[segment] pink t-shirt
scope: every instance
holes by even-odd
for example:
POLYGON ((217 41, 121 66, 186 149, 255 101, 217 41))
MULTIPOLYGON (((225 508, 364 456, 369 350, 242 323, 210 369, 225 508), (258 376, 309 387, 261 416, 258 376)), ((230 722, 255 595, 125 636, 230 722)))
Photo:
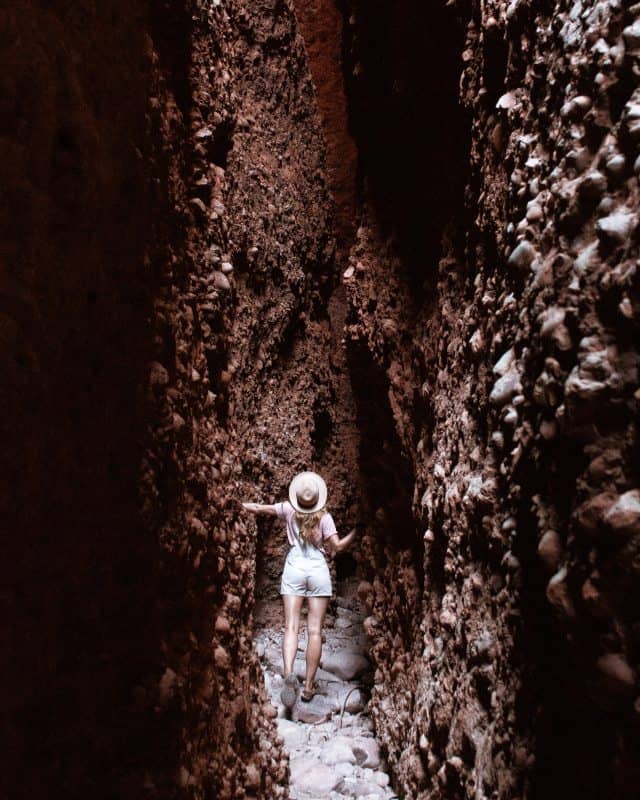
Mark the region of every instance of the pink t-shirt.
MULTIPOLYGON (((291 546, 296 546, 297 543, 294 526, 294 514, 295 510, 289 501, 274 504, 278 518, 285 520, 288 540, 291 546)), ((322 517, 319 524, 319 529, 321 536, 321 542, 325 542, 324 541, 337 533, 335 523, 330 513, 326 512, 322 517)), ((321 543, 317 548, 323 550, 321 543)))

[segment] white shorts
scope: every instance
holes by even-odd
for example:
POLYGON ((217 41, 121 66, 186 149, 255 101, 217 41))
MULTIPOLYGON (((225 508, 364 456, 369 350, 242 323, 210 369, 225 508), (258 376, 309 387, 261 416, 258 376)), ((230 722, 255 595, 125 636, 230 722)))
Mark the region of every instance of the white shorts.
POLYGON ((332 593, 332 586, 331 577, 327 563, 324 559, 315 558, 311 559, 293 558, 287 556, 282 576, 280 592, 281 595, 290 595, 307 597, 322 596, 330 597, 332 593))

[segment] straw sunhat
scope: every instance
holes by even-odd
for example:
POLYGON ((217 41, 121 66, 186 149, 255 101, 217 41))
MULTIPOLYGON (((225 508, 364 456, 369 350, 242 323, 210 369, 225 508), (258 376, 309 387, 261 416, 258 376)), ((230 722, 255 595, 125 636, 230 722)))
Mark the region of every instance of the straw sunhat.
POLYGON ((325 506, 327 498, 327 487, 325 482, 321 476, 311 471, 305 471, 296 475, 291 482, 289 488, 289 499, 292 505, 298 512, 310 514, 319 510, 325 506))

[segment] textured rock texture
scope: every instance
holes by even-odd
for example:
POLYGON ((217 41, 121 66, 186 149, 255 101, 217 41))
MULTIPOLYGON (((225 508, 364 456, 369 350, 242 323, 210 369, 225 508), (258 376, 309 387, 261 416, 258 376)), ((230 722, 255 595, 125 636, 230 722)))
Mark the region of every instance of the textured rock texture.
MULTIPOLYGON (((254 600, 273 598, 286 544, 279 527, 239 516, 240 499, 280 500, 294 471, 314 466, 327 475, 339 528, 366 519, 367 531, 355 553, 375 671, 371 710, 383 760, 399 797, 478 800, 636 798, 640 779, 638 669, 640 657, 640 511, 638 441, 639 6, 609 0, 565 2, 325 0, 296 4, 303 41, 290 0, 123 0, 36 3, 17 0, 0 8, 0 195, 3 265, 0 274, 0 516, 4 540, 2 594, 9 625, 5 741, 7 797, 36 798, 57 790, 80 798, 285 798, 289 766, 252 642, 254 600)), ((344 559, 337 572, 352 573, 357 565, 344 559)))
POLYGON ((8 535, 3 594, 13 623, 9 647, 13 673, 7 730, 17 778, 10 796, 37 797, 55 786, 71 797, 278 797, 286 795, 288 765, 276 734, 256 657, 250 648, 255 562, 255 528, 239 518, 239 502, 259 484, 283 492, 292 470, 308 464, 326 435, 315 411, 330 394, 326 304, 333 252, 323 171, 323 149, 304 49, 289 5, 274 0, 248 4, 216 1, 195 3, 14 4, 0 12, 2 55, 3 248, 7 266, 2 275, 2 519, 8 535))
POLYGON ((636 796, 638 781, 638 449, 638 253, 637 8, 613 2, 448 4, 446 14, 411 3, 352 4, 351 53, 358 142, 369 177, 369 200, 345 276, 350 299, 349 337, 363 441, 383 431, 383 444, 363 453, 365 473, 382 478, 371 499, 376 521, 367 540, 369 580, 360 587, 372 610, 370 622, 377 668, 373 718, 402 796, 475 798, 636 796), (444 109, 440 90, 459 79, 462 114, 447 114, 449 143, 433 130, 444 109), (405 198, 388 204, 377 188, 390 185, 375 158, 382 140, 389 158, 384 170, 404 177, 405 198), (406 129, 401 114, 420 105, 428 112, 420 143, 406 129), (420 55, 393 46, 408 12, 420 55), (413 58, 438 59, 438 83, 423 70, 407 72, 413 58), (366 101, 380 84, 389 87, 388 103, 374 110, 366 101), (435 25, 441 37, 448 30, 448 55, 431 42, 435 25), (455 191, 428 180, 444 170, 455 191), (412 509, 412 518, 391 511, 393 500, 412 509), (401 203, 411 203, 413 216, 395 217, 401 203), (468 147, 465 176, 455 155, 468 147), (377 62, 367 44, 378 32, 377 62), (434 218, 443 236, 429 243, 434 218), (467 37, 455 47, 457 28, 467 37), (422 257, 412 244, 423 239, 422 257), (432 248, 441 242, 439 262, 432 248), (414 164, 413 180, 404 170, 414 164))
POLYGON ((318 106, 322 121, 327 153, 327 179, 335 209, 334 226, 340 248, 347 247, 351 244, 355 228, 357 211, 356 180, 358 152, 349 124, 348 100, 343 66, 344 28, 343 10, 335 0, 296 0, 294 5, 301 34, 303 38, 315 87, 318 106))

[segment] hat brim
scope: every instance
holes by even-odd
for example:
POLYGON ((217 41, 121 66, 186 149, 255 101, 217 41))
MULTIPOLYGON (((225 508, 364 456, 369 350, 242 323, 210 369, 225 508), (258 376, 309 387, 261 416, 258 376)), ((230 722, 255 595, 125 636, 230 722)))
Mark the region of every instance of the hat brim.
POLYGON ((308 514, 314 513, 324 507, 326 503, 328 492, 326 484, 323 478, 315 472, 306 471, 298 474, 292 479, 289 488, 289 499, 291 504, 295 510, 301 513, 308 514), (312 507, 304 507, 300 506, 297 500, 297 488, 299 483, 310 478, 315 482, 318 488, 318 500, 312 507))

